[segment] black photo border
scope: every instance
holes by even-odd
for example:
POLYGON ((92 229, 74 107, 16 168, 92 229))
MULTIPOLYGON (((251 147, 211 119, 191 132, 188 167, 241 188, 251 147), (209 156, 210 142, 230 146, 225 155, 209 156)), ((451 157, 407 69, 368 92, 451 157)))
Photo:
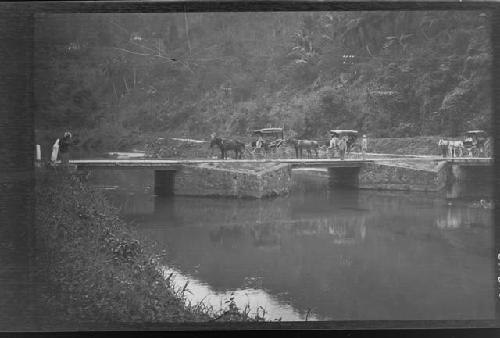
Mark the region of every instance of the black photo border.
MULTIPOLYGON (((137 1, 62 1, 58 2, 40 2, 0 3, 0 65, 2 69, 0 76, 0 226, 12 228, 9 239, 14 243, 18 254, 16 258, 10 262, 18 267, 21 275, 26 278, 26 284, 12 286, 12 292, 27 292, 34 281, 29 280, 32 257, 26 256, 26 248, 32 243, 33 225, 36 202, 34 198, 34 125, 33 86, 32 82, 34 50, 33 46, 34 16, 38 13, 135 13, 182 12, 254 12, 309 11, 436 10, 480 10, 491 12, 491 38, 493 50, 492 83, 492 119, 494 126, 494 153, 496 159, 500 150, 500 138, 496 137, 500 130, 498 107, 500 106, 500 3, 487 1, 426 1, 422 2, 404 1, 189 1, 137 1)), ((496 317, 491 320, 422 320, 400 321, 396 320, 305 322, 227 323, 175 323, 130 325, 121 323, 114 323, 101 327, 80 325, 78 330, 91 331, 135 331, 180 330, 197 332, 207 330, 333 330, 415 329, 424 335, 421 329, 462 329, 479 328, 492 329, 500 326, 500 282, 495 281, 496 317)), ((2 313, 6 313, 5 318, 16 315, 17 309, 5 309, 0 314, 0 330, 15 331, 37 331, 36 319, 30 318, 28 310, 18 318, 25 318, 26 327, 2 327, 2 313)), ((500 278, 500 231, 498 231, 499 209, 494 209, 494 262, 495 278, 500 278)), ((498 174, 498 164, 495 160, 494 168, 495 178, 495 204, 499 205, 500 180, 498 174)))

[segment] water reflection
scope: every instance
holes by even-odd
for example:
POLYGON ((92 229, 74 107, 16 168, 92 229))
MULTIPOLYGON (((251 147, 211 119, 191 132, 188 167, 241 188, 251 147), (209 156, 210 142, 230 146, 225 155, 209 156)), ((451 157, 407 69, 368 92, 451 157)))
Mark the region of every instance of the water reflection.
POLYGON ((251 290, 252 297, 271 306, 275 315, 295 313, 302 317, 310 307, 318 318, 329 319, 485 319, 493 315, 492 284, 493 277, 490 262, 492 215, 491 210, 469 207, 470 202, 485 196, 484 190, 467 187, 451 197, 445 194, 346 190, 342 191, 327 189, 327 178, 293 175, 296 183, 290 196, 261 200, 249 200, 178 197, 167 199, 152 198, 150 194, 138 194, 134 197, 114 193, 116 204, 124 203, 123 213, 138 224, 138 229, 164 246, 172 253, 165 264, 206 286, 198 292, 220 295, 251 290))
POLYGON ((244 235, 242 226, 236 225, 230 226, 220 226, 213 230, 209 231, 209 237, 214 245, 224 245, 224 243, 231 245, 232 247, 236 244, 243 239, 244 235))
POLYGON ((493 186, 492 181, 493 177, 486 176, 482 180, 474 181, 470 181, 454 182, 448 185, 445 190, 447 199, 454 199, 475 200, 480 198, 486 196, 492 195, 493 191, 493 186))
POLYGON ((275 248, 279 248, 281 243, 281 234, 277 228, 274 224, 267 224, 257 227, 252 227, 250 231, 252 238, 252 244, 257 248, 269 248, 267 249, 275 248))
POLYGON ((474 208, 453 207, 449 206, 445 214, 439 216, 436 220, 436 226, 440 229, 456 229, 461 227, 463 228, 486 227, 490 224, 491 220, 491 214, 480 209, 474 208))
MULTIPOLYGON (((176 289, 182 288, 188 282, 188 289, 190 293, 189 301, 193 306, 202 303, 208 307, 212 307, 216 312, 227 307, 227 302, 231 297, 238 308, 243 309, 248 306, 250 310, 249 316, 253 316, 257 313, 262 317, 264 308, 265 312, 265 319, 270 320, 295 321, 301 321, 305 320, 306 314, 298 311, 288 304, 280 301, 268 293, 261 289, 262 284, 257 282, 262 278, 247 278, 245 288, 220 292, 214 290, 206 283, 202 282, 191 276, 187 276, 178 270, 170 267, 164 267, 163 274, 168 277, 173 272, 172 280, 176 289)), ((313 322, 319 319, 316 314, 311 313, 306 317, 313 322)))
POLYGON ((446 192, 446 198, 451 199, 456 199, 461 197, 462 196, 463 196, 465 190, 464 183, 461 184, 457 182, 456 182, 447 187, 446 192))

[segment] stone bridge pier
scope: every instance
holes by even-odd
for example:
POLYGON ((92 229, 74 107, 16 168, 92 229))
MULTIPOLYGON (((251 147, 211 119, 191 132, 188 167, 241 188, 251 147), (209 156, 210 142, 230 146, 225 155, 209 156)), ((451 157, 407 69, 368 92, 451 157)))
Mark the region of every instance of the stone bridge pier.
POLYGON ((215 165, 208 164, 186 165, 180 166, 174 170, 158 169, 154 170, 154 193, 158 196, 185 195, 183 196, 220 196, 244 198, 260 198, 270 196, 275 196, 288 193, 292 184, 291 175, 291 168, 289 164, 270 163, 257 166, 249 165, 226 164, 222 163, 215 165))

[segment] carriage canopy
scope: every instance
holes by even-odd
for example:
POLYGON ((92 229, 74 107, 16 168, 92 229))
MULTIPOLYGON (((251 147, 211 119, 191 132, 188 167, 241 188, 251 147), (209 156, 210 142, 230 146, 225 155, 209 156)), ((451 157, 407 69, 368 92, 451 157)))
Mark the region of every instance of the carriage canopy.
POLYGON ((347 136, 351 138, 357 138, 358 134, 358 131, 354 130, 330 130, 330 136, 336 136, 338 137, 347 136))
POLYGON ((465 132, 464 139, 464 144, 467 148, 472 146, 474 141, 480 146, 482 146, 485 142, 487 138, 487 133, 483 130, 472 130, 465 132))
POLYGON ((261 129, 255 130, 254 129, 253 134, 260 136, 265 136, 278 137, 284 138, 284 135, 283 128, 263 128, 265 129, 261 129))
POLYGON ((478 138, 480 137, 484 138, 487 137, 487 133, 483 130, 470 130, 472 131, 468 131, 465 133, 465 137, 474 137, 478 138))

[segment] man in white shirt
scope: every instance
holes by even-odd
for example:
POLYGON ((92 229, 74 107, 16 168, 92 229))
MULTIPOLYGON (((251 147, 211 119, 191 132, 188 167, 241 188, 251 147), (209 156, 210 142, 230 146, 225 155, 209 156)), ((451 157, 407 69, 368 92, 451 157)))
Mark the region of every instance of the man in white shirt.
POLYGON ((332 157, 335 157, 335 151, 337 147, 338 143, 338 139, 334 134, 331 138, 329 148, 331 151, 332 157))

